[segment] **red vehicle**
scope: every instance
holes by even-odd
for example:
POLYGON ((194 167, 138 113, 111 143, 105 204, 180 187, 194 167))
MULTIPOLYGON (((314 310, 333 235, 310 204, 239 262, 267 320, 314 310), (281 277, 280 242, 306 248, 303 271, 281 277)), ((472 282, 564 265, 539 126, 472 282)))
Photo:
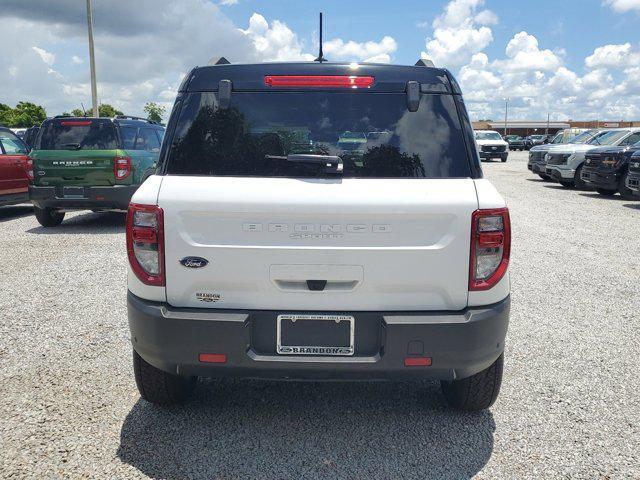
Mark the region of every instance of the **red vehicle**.
POLYGON ((29 149, 26 144, 11 131, 7 128, 0 127, 0 206, 24 203, 29 201, 29 195, 28 188, 30 183, 33 178, 33 165, 32 160, 28 158, 29 149))

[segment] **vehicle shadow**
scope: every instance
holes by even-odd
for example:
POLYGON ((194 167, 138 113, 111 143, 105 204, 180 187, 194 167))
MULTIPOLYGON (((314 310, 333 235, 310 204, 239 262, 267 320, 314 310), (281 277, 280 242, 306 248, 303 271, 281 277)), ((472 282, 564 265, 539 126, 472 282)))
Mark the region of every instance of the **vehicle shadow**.
POLYGON ((619 195, 608 196, 602 195, 596 192, 592 193, 581 193, 582 196, 592 198, 596 198, 604 200, 613 201, 621 201, 625 200, 619 195))
POLYGON ((126 214, 119 212, 88 212, 68 218, 68 214, 62 224, 56 227, 44 227, 40 226, 27 230, 28 233, 49 235, 54 234, 94 234, 117 233, 125 233, 125 228, 126 214))
POLYGON ((9 221, 26 216, 33 214, 33 209, 32 205, 16 205, 14 206, 6 206, 0 207, 0 223, 9 221))
POLYGON ((246 478, 421 478, 472 478, 489 460, 493 450, 495 423, 491 412, 461 413, 449 409, 441 397, 438 384, 433 382, 413 383, 338 383, 211 380, 198 385, 194 399, 183 406, 163 409, 140 399, 128 414, 122 427, 117 455, 124 462, 153 478, 177 479, 246 478))
POLYGON ((624 207, 636 210, 640 210, 640 198, 638 202, 639 203, 632 203, 622 205, 624 206, 624 207))

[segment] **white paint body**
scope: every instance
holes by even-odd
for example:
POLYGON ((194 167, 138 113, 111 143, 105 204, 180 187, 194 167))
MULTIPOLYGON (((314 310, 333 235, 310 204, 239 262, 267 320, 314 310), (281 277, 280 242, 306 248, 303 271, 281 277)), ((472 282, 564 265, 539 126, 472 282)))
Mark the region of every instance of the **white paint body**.
POLYGON ((471 216, 477 208, 498 208, 506 206, 504 200, 487 180, 459 179, 303 179, 174 176, 151 176, 134 195, 132 203, 160 205, 164 213, 166 287, 152 287, 142 284, 130 270, 128 286, 132 293, 142 298, 166 302, 177 307, 275 310, 364 311, 460 310, 468 306, 488 305, 504 299, 509 293, 509 273, 492 289, 482 292, 468 292, 471 216), (204 268, 186 268, 179 261, 186 256, 202 257, 210 261, 204 268), (309 291, 306 280, 327 280, 324 291, 309 291), (197 294, 215 295, 215 303, 200 301, 197 294))

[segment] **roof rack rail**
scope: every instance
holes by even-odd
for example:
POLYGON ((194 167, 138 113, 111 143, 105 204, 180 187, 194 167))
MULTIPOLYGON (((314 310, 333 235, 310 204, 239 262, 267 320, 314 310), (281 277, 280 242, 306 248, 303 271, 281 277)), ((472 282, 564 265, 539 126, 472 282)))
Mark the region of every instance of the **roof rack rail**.
POLYGON ((224 57, 212 57, 209 61, 208 65, 226 65, 231 63, 224 57))
POLYGON ((430 67, 435 67, 435 66, 432 60, 426 59, 422 59, 421 57, 415 64, 415 66, 430 67))
POLYGON ((115 115, 114 118, 117 119, 128 119, 135 120, 144 121, 151 124, 158 124, 158 122, 141 117, 134 116, 128 115, 115 115))

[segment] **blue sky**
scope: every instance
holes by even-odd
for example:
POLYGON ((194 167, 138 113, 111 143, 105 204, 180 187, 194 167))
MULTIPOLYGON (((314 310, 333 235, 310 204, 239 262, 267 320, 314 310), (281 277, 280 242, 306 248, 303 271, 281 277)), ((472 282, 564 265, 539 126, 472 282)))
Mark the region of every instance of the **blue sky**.
MULTIPOLYGON (((335 37, 346 38, 361 42, 391 34, 397 41, 400 47, 394 61, 404 64, 415 62, 424 48, 425 38, 432 29, 430 24, 448 2, 443 0, 401 0, 395 3, 401 7, 391 9, 392 2, 353 0, 349 1, 327 0, 281 0, 275 1, 239 0, 237 4, 224 7, 226 13, 238 25, 244 27, 252 13, 257 12, 270 19, 281 19, 310 44, 317 29, 317 13, 323 10, 325 21, 324 31, 326 39, 335 37)), ((567 50, 567 62, 574 70, 584 67, 584 58, 600 45, 640 41, 640 13, 632 11, 622 14, 615 12, 600 0, 539 0, 533 1, 487 0, 484 5, 499 16, 499 22, 493 29, 495 41, 485 50, 490 57, 503 56, 505 46, 512 36, 523 30, 536 36, 542 45, 549 49, 563 48, 567 50)))
MULTIPOLYGON (((398 2, 315 0, 93 0, 100 101, 113 104, 127 113, 141 114, 145 101, 160 102, 169 109, 182 76, 191 66, 204 64, 212 57, 223 55, 236 62, 307 60, 317 54, 317 13, 322 10, 325 15, 325 55, 332 61, 371 61, 412 64, 422 55, 451 70, 461 83, 472 118, 501 118, 504 98, 510 97, 513 118, 540 119, 549 114, 555 119, 640 119, 640 0, 523 1, 491 0, 403 0, 398 2)), ((1 40, 4 57, 0 63, 0 103, 14 104, 21 99, 43 104, 51 115, 90 103, 90 97, 84 2, 79 0, 3 0, 1 40)))

